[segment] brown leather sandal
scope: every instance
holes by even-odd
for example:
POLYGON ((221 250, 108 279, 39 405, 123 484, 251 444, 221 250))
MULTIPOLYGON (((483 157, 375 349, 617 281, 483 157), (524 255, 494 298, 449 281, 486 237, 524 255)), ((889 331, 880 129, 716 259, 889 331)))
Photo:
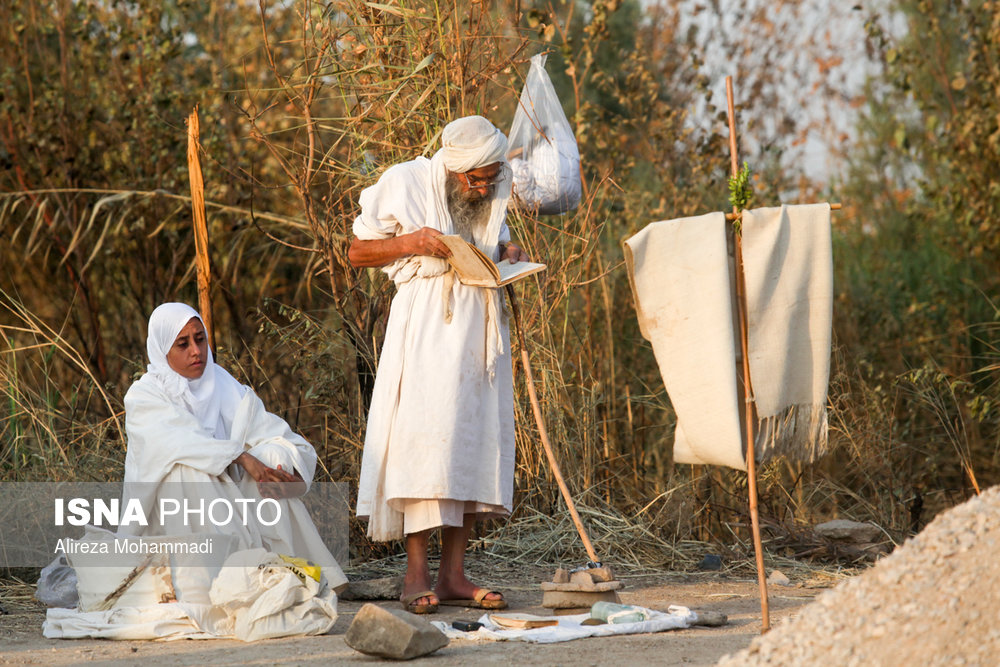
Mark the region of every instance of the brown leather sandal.
POLYGON ((439 604, 445 606, 458 606, 489 610, 498 610, 507 608, 508 605, 506 600, 502 598, 503 593, 486 588, 476 588, 473 599, 440 599, 439 604), (491 593, 501 595, 501 599, 485 599, 491 593))
POLYGON ((427 590, 407 595, 399 600, 405 610, 411 613, 418 614, 426 614, 435 613, 438 609, 438 604, 432 603, 416 604, 417 600, 422 598, 437 597, 433 591, 427 590))

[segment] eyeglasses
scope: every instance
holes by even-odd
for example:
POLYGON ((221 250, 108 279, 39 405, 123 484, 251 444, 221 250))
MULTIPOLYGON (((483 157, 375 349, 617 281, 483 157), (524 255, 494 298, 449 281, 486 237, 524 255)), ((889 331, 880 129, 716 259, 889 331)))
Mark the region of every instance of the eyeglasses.
POLYGON ((469 189, 480 189, 492 187, 502 182, 504 178, 504 173, 502 169, 497 174, 491 177, 482 178, 470 177, 467 173, 463 173, 469 189))

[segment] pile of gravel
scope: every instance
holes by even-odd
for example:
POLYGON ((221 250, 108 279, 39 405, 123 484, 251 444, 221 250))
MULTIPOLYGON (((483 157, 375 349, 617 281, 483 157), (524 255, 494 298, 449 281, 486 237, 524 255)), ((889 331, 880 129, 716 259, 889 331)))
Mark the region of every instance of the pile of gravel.
POLYGON ((924 530, 861 575, 823 593, 796 616, 754 640, 748 649, 722 658, 717 665, 1000 665, 1000 485, 936 517, 924 530))

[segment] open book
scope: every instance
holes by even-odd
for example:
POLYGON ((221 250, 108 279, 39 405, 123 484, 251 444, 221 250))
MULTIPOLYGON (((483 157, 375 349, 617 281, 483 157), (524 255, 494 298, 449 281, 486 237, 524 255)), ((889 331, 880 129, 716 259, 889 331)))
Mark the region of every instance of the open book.
POLYGON ((489 614, 489 619, 496 625, 506 629, 532 629, 542 627, 548 627, 558 625, 558 619, 551 616, 539 616, 526 613, 518 613, 489 614))
POLYGON ((443 235, 438 238, 450 248, 452 255, 448 260, 454 269, 461 283, 466 285, 488 287, 500 287, 516 281, 545 269, 547 265, 530 262, 510 262, 504 259, 497 265, 478 248, 457 235, 443 235))

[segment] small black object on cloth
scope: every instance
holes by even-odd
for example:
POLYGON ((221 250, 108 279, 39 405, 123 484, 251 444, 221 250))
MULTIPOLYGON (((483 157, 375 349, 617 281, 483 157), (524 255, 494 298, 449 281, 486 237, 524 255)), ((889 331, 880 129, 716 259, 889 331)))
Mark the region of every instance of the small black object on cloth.
POLYGON ((475 631, 481 628, 484 624, 474 621, 465 621, 457 620, 452 623, 453 628, 461 631, 468 632, 475 631))

